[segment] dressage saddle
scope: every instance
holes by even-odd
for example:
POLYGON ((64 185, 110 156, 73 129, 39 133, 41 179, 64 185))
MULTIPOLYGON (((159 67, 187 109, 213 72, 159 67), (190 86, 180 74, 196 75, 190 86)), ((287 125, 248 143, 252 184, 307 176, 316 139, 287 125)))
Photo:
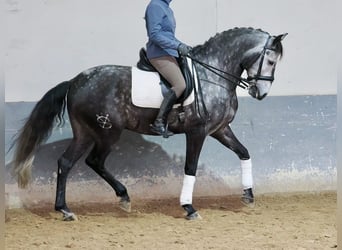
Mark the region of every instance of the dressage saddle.
MULTIPOLYGON (((178 98, 177 103, 182 103, 191 93, 194 87, 195 82, 194 77, 189 68, 186 57, 178 57, 177 61, 181 70, 186 83, 186 87, 185 90, 182 95, 178 98)), ((158 72, 160 77, 160 84, 166 86, 164 87, 170 88, 172 87, 170 83, 154 68, 147 57, 145 48, 141 48, 139 54, 139 60, 137 64, 137 67, 141 70, 153 72, 158 72)))

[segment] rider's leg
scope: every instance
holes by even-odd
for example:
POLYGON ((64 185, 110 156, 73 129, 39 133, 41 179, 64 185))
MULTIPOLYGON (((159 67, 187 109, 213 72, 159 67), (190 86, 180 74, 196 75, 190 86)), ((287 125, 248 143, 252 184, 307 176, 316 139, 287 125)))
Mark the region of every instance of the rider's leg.
POLYGON ((172 86, 172 87, 166 94, 160 108, 159 112, 155 121, 151 126, 153 131, 166 137, 170 135, 167 130, 166 123, 167 125, 167 117, 176 101, 181 95, 184 91, 186 86, 185 81, 178 64, 175 58, 171 56, 164 56, 162 57, 150 59, 151 64, 155 67, 158 71, 172 86))

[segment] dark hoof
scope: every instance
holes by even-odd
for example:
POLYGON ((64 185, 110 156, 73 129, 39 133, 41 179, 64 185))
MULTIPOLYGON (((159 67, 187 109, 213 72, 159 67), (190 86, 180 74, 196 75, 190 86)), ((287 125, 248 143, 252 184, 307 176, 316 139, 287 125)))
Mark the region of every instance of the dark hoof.
POLYGON ((255 206, 254 197, 253 193, 252 188, 248 188, 250 189, 245 189, 243 194, 241 198, 241 202, 245 205, 252 208, 255 206))

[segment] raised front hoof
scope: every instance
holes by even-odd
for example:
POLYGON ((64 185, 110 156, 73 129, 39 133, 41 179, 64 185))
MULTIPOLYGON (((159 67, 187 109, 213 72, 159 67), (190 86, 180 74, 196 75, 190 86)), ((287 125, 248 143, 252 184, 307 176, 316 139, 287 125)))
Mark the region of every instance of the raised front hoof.
POLYGON ((243 194, 241 198, 241 200, 242 204, 243 204, 248 207, 253 208, 255 207, 255 202, 253 193, 252 188, 248 188, 250 189, 245 189, 243 194))
POLYGON ((124 211, 128 213, 132 212, 131 211, 131 202, 126 200, 122 200, 124 199, 120 200, 119 204, 119 208, 124 211))

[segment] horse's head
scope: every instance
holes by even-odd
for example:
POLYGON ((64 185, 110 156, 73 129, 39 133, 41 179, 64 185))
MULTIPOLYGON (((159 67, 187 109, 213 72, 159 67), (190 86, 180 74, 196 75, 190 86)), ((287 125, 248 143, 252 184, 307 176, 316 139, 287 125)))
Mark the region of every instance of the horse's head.
POLYGON ((258 46, 250 50, 245 58, 243 65, 247 72, 249 85, 249 94, 256 99, 261 100, 266 97, 270 90, 272 83, 274 79, 274 74, 275 68, 277 63, 281 57, 283 51, 281 42, 285 37, 288 33, 277 36, 268 36, 262 47, 258 46))

